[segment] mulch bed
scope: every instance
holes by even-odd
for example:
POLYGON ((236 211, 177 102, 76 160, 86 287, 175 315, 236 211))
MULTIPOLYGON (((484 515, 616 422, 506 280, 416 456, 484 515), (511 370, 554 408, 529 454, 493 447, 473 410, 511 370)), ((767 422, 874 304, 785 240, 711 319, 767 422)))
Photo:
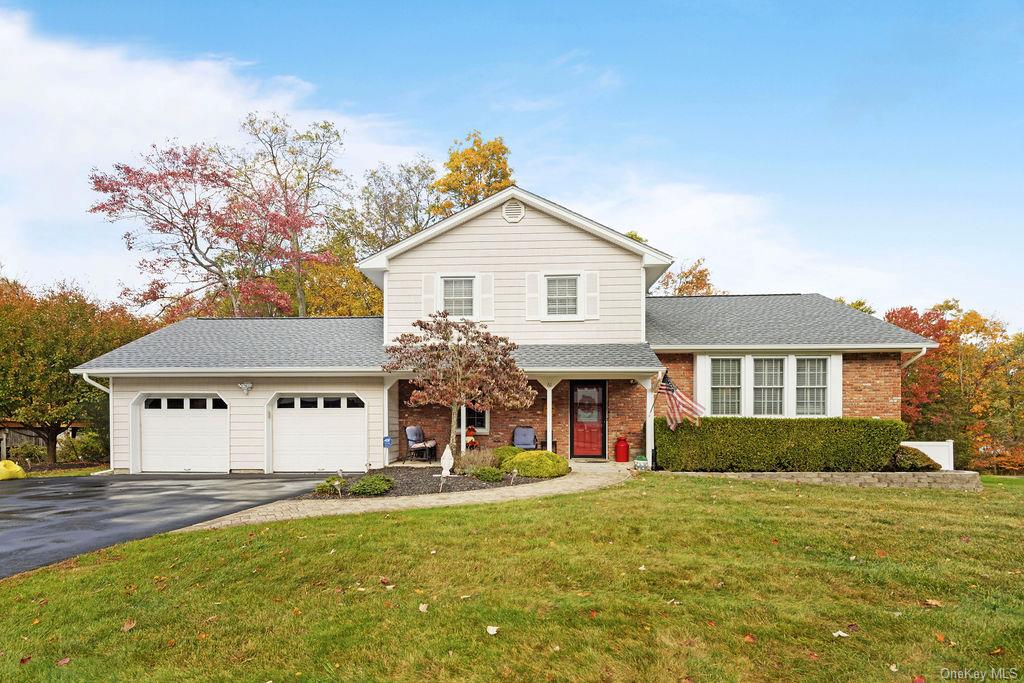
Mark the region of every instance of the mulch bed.
MULTIPOLYGON (((539 478, 516 477, 513 485, 511 481, 511 475, 507 474, 502 482, 484 482, 469 476, 451 476, 446 479, 441 490, 441 478, 433 476, 441 473, 441 467, 411 467, 393 466, 363 474, 346 475, 345 480, 350 485, 367 474, 382 474, 394 479, 394 486, 389 492, 381 496, 370 496, 375 498, 386 497, 394 497, 425 494, 435 494, 441 492, 454 492, 496 488, 545 481, 539 478)), ((321 499, 338 498, 337 494, 321 495, 311 492, 297 497, 297 499, 321 499)), ((342 498, 356 498, 360 496, 352 496, 343 490, 342 498)))
POLYGON ((88 463, 77 462, 73 463, 58 463, 54 464, 44 463, 38 463, 32 464, 30 468, 25 468, 27 472, 41 472, 46 471, 69 470, 91 468, 103 465, 107 463, 88 463))

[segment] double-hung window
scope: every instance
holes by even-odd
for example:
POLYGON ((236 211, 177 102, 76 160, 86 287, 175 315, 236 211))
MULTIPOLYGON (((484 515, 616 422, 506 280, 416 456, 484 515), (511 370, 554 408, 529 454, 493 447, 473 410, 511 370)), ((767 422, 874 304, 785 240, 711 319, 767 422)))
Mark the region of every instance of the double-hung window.
POLYGON ((808 416, 825 415, 827 410, 828 360, 824 358, 796 358, 796 415, 801 416, 808 416))
POLYGON ((785 360, 781 358, 754 358, 753 407, 753 415, 758 416, 780 416, 784 414, 784 376, 785 360))
POLYGON ((442 277, 443 308, 452 316, 459 317, 472 317, 474 313, 474 277, 442 277))
MULTIPOLYGON (((478 434, 489 434, 489 411, 477 411, 467 406, 465 409, 466 415, 466 422, 468 426, 473 426, 478 434)), ((463 426, 462 421, 461 410, 457 415, 457 428, 461 431, 463 426)))
POLYGON ((741 411, 741 377, 742 360, 738 358, 711 358, 711 415, 739 415, 741 411))
POLYGON ((570 317, 579 315, 579 275, 553 275, 546 277, 546 312, 548 317, 570 317))

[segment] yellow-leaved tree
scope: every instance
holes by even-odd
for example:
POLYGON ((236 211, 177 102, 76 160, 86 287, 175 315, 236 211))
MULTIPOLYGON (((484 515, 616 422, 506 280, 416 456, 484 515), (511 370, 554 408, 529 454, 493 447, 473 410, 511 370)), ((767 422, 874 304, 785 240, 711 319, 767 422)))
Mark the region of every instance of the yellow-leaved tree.
POLYGON ((444 166, 447 172, 433 184, 433 188, 441 197, 430 209, 433 215, 445 217, 480 201, 514 184, 511 168, 508 161, 509 149, 500 136, 485 141, 480 132, 474 130, 461 141, 456 140, 449 151, 449 157, 444 166))

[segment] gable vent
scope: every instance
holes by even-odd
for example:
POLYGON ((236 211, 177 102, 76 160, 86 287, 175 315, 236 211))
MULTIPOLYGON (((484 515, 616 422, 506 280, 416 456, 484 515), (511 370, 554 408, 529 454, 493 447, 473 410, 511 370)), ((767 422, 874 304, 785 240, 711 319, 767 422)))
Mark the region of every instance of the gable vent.
POLYGON ((514 223, 519 223, 525 214, 525 207, 521 202, 515 199, 511 199, 502 205, 502 216, 507 222, 514 223))

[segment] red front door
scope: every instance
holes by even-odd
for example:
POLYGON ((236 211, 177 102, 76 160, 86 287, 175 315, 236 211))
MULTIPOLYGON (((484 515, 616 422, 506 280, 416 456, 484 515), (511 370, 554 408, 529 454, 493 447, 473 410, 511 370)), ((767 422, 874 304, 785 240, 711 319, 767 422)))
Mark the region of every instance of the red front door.
POLYGON ((572 457, 605 457, 605 382, 580 382, 571 382, 572 457))

